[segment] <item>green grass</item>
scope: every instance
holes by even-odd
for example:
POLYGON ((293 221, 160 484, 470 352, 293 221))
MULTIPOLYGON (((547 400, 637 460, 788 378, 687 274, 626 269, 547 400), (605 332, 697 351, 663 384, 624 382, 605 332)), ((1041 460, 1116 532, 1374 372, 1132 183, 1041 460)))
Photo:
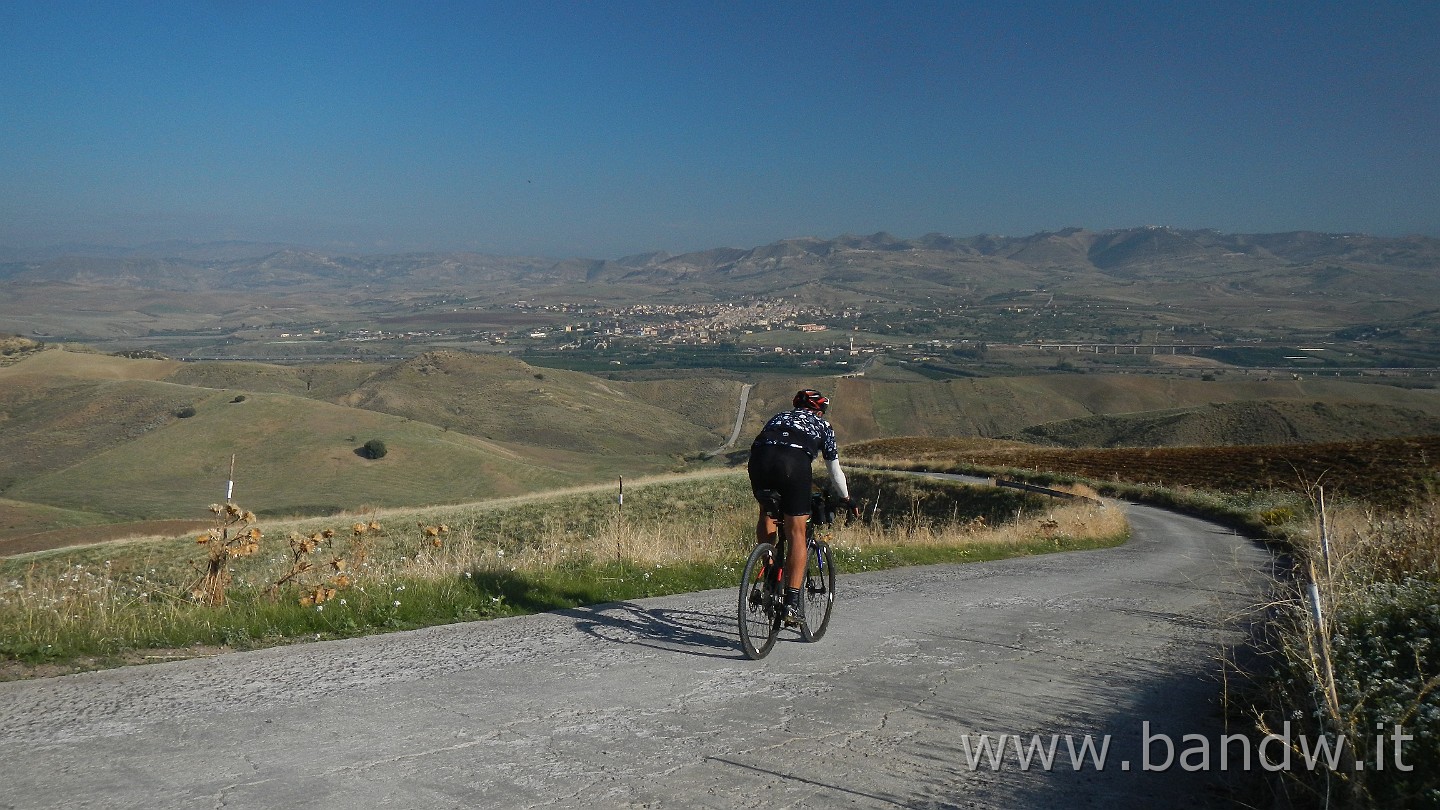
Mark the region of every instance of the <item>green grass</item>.
MULTIPOLYGON (((117 665, 157 654, 167 657, 366 634, 733 586, 753 540, 754 507, 745 476, 732 472, 638 482, 628 489, 623 513, 610 487, 424 510, 392 510, 374 515, 382 529, 350 537, 344 521, 315 519, 258 525, 264 532, 259 553, 229 560, 233 580, 223 607, 197 603, 189 594, 208 549, 189 538, 111 543, 0 559, 0 670, 8 677, 117 665), (338 533, 311 556, 313 571, 277 589, 271 587, 290 567, 284 537, 311 534, 327 525, 338 533), (330 559, 345 558, 352 581, 320 604, 301 602, 315 587, 336 581, 330 559), (441 546, 432 545, 423 527, 446 525, 441 546), (364 562, 357 553, 357 538, 366 547, 364 562)), ((875 541, 872 532, 862 550, 840 529, 833 540, 842 572, 852 573, 904 565, 976 561, 1121 543, 1123 536, 1095 538, 1037 537, 1021 542, 988 542, 982 537, 947 549, 943 544, 875 541)), ((999 499, 1028 498, 1014 493, 976 493, 973 488, 923 481, 924 497, 917 499, 904 478, 856 474, 856 488, 892 501, 918 504, 902 530, 994 514, 999 499), (940 506, 947 491, 957 506, 940 506)))

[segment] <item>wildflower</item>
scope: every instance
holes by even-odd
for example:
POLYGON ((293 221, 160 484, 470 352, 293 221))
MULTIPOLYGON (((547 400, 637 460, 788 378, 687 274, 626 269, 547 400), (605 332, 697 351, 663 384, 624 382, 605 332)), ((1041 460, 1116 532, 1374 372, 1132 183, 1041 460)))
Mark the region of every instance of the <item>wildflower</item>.
POLYGON ((323 612, 324 608, 324 604, 316 604, 315 607, 317 612, 323 612))
POLYGON ((397 600, 393 601, 392 606, 398 608, 401 604, 400 600, 397 600))

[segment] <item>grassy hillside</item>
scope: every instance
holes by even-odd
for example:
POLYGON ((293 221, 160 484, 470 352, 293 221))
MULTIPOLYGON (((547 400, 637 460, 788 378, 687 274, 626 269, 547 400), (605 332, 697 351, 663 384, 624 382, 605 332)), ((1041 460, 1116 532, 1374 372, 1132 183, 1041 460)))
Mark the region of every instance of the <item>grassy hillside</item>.
MULTIPOLYGON (((1259 400, 1340 406, 1349 429, 1361 430, 1356 436, 1414 435, 1440 415, 1440 397, 1425 391, 1410 391, 1388 386, 1314 379, 1309 380, 1208 382, 1143 375, 1097 375, 1089 374, 967 379, 919 383, 893 382, 879 383, 856 379, 840 381, 839 389, 848 392, 847 407, 863 402, 868 389, 870 415, 845 413, 837 400, 835 420, 849 441, 900 435, 954 436, 959 435, 1010 436, 1036 425, 1103 414, 1130 414, 1259 400)), ((1320 418, 1291 421, 1300 432, 1292 438, 1296 441, 1316 441, 1334 437, 1335 426, 1320 418)))
MULTIPOLYGON (((237 456, 237 497, 262 514, 334 512, 343 509, 457 502, 676 469, 696 463, 728 438, 743 381, 715 375, 619 382, 571 371, 537 368, 506 356, 439 351, 391 365, 346 363, 312 366, 137 360, 67 351, 42 351, 0 371, 0 495, 14 503, 0 513, 0 540, 92 522, 203 517, 204 506, 223 498, 230 456, 237 456), (390 454, 374 462, 353 452, 374 437, 387 443, 390 454), (67 510, 26 509, 25 503, 67 510)), ((742 460, 745 442, 802 387, 820 387, 834 402, 830 415, 843 444, 893 436, 1022 436, 1042 442, 1078 445, 1271 444, 1440 433, 1440 397, 1433 392, 1330 380, 1204 381, 1144 375, 1080 374, 926 381, 766 375, 754 381, 734 463, 742 460)))
POLYGON ((1306 494, 1318 483, 1332 493, 1380 504, 1406 504, 1426 497, 1440 485, 1440 435, 1370 441, 1231 447, 1117 448, 1056 448, 1001 441, 915 437, 875 440, 848 448, 850 459, 869 461, 882 466, 938 470, 993 469, 1080 476, 1093 480, 1187 488, 1232 493, 1248 493, 1269 489, 1306 494))
POLYGON ((1440 415, 1383 404, 1343 402, 1335 403, 1273 400, 1209 404, 1197 407, 1142 412, 1137 414, 1103 415, 1030 426, 1014 435, 1023 441, 1072 447, 1147 447, 1286 444, 1302 442, 1332 442, 1414 435, 1440 434, 1440 415))
MULTIPOLYGON (((692 419, 697 414, 710 421, 705 409, 689 415, 652 404, 646 397, 626 390, 625 386, 579 372, 536 368, 509 357, 452 352, 433 352, 394 365, 374 375, 341 400, 344 405, 398 415, 490 439, 589 453, 651 454, 659 456, 692 454, 718 446, 724 438, 717 432, 699 426, 692 419)), ((733 415, 740 387, 733 385, 735 395, 722 407, 733 415)), ((718 398, 701 405, 719 405, 718 398)))
POLYGON ((104 517, 93 513, 71 510, 14 500, 0 498, 0 556, 7 556, 21 550, 6 543, 3 538, 27 535, 62 528, 94 526, 105 521, 104 517))
POLYGON ((537 463, 501 445, 402 418, 285 395, 256 394, 236 403, 228 392, 215 392, 194 402, 197 413, 192 418, 176 419, 118 446, 100 450, 79 463, 17 482, 6 493, 9 498, 130 518, 203 515, 204 506, 224 499, 231 455, 237 456, 236 495, 262 514, 329 513, 371 504, 379 506, 439 503, 516 494, 573 483, 582 476, 537 463), (365 459, 354 451, 370 438, 381 438, 390 450, 382 460, 365 459))
POLYGON ((254 363, 188 364, 49 350, 0 371, 0 492, 13 502, 0 513, 0 539, 102 521, 190 517, 224 496, 230 455, 238 455, 237 492, 262 513, 325 513, 371 505, 412 505, 504 496, 581 482, 662 471, 677 466, 678 457, 717 447, 729 433, 741 385, 734 381, 610 383, 583 374, 536 369, 508 358, 438 353, 396 366, 348 364, 295 368, 254 363), (370 438, 385 440, 390 453, 376 462, 353 453, 370 438))
POLYGON ((197 392, 191 388, 154 381, 171 370, 171 365, 160 361, 131 360, 63 351, 45 351, 13 366, 0 368, 0 464, 0 492, 22 480, 80 462, 100 452, 119 447, 176 419, 176 412, 191 403, 197 392))
POLYGON ((371 376, 385 369, 387 364, 339 363, 296 366, 246 362, 205 363, 184 363, 165 379, 170 382, 208 388, 291 394, 329 400, 347 395, 371 376))
POLYGON ((0 381, 8 385, 27 380, 52 380, 69 378, 91 380, 134 380, 138 379, 159 380, 175 372, 183 364, 172 360, 123 360, 107 354, 51 348, 27 355, 22 363, 0 369, 0 381))

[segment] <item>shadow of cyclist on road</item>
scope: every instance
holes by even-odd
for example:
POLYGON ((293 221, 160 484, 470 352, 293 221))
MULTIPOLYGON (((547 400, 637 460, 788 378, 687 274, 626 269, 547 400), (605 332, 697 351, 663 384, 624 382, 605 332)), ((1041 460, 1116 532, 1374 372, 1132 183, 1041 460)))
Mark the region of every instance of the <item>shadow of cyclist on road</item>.
POLYGON ((647 609, 630 601, 563 610, 560 614, 577 618, 576 628, 595 637, 612 641, 697 656, 717 658, 743 658, 735 639, 734 616, 682 609, 647 609))
POLYGON ((469 577, 470 584, 480 592, 502 600, 505 604, 523 613, 551 612, 576 619, 578 629, 597 638, 693 655, 723 658, 742 658, 736 643, 733 615, 722 615, 691 610, 665 609, 647 609, 629 601, 584 605, 594 597, 579 588, 568 588, 537 580, 516 572, 475 570, 469 577))

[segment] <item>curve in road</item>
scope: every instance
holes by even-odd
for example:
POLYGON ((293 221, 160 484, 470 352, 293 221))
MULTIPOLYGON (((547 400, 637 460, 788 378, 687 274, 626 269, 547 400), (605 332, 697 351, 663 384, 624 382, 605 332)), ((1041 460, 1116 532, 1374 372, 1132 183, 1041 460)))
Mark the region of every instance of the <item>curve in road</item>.
POLYGON ((1133 538, 1120 548, 973 564, 844 573, 831 631, 819 644, 785 640, 761 663, 743 659, 735 637, 733 591, 728 589, 501 620, 0 685, 0 756, 6 764, 0 807, 592 807, 638 806, 1083 807, 1226 806, 1235 774, 1158 767, 1164 749, 1141 733, 1216 737, 1225 730, 1217 702, 1219 658, 1242 637, 1234 625, 1266 587, 1269 556, 1262 548, 1208 522, 1130 505, 1133 538), (1036 733, 1110 738, 1106 767, 1022 767, 1013 754, 994 768, 967 764, 984 735, 1036 733))

